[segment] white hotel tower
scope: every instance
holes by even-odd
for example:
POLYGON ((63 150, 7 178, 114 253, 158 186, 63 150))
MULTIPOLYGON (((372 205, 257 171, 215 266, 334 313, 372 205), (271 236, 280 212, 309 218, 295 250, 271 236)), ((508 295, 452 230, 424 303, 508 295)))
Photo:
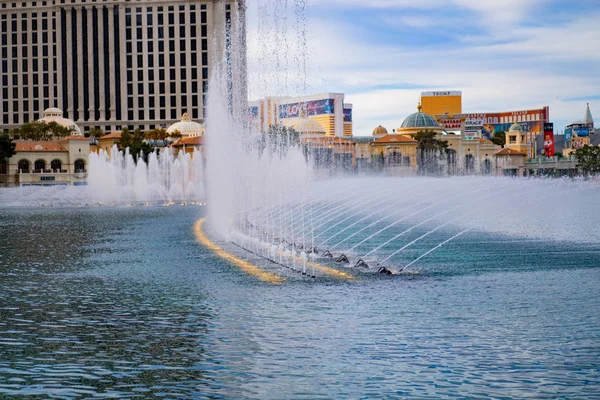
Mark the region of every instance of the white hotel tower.
POLYGON ((107 131, 118 130, 124 127, 150 129, 175 123, 186 112, 195 120, 204 120, 207 85, 214 54, 225 54, 231 32, 238 32, 245 46, 245 4, 242 0, 3 0, 0 4, 0 131, 15 128, 26 122, 39 119, 47 108, 58 107, 85 132, 95 126, 107 131))

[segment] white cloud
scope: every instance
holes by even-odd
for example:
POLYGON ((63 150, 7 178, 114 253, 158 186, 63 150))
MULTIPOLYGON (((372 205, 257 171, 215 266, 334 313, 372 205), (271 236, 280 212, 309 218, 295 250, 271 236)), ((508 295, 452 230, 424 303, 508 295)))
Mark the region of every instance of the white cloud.
MULTIPOLYGON (((572 120, 580 119, 583 113, 584 102, 564 102, 562 98, 577 97, 600 94, 600 80, 596 72, 600 66, 600 15, 594 14, 579 18, 554 26, 528 26, 516 23, 542 3, 537 0, 481 1, 454 0, 457 4, 482 15, 495 14, 489 25, 498 27, 494 21, 507 21, 504 29, 490 29, 485 37, 476 37, 474 41, 462 36, 462 46, 445 46, 433 44, 417 48, 374 40, 365 34, 363 29, 342 18, 309 19, 306 30, 310 32, 307 81, 312 91, 347 92, 347 101, 354 104, 355 134, 370 134, 374 127, 381 124, 390 130, 398 126, 407 115, 414 112, 420 91, 435 89, 457 89, 463 91, 463 107, 465 111, 504 111, 551 106, 551 115, 558 127, 572 120), (401 89, 404 84, 410 89, 401 89)), ((283 80, 284 71, 273 65, 275 43, 284 41, 275 34, 276 29, 271 29, 271 36, 265 39, 257 36, 258 30, 251 25, 249 35, 255 38, 250 53, 251 77, 266 92, 283 80)), ((288 57, 287 74, 289 93, 297 94, 293 89, 301 86, 305 76, 294 57, 288 57)), ((385 0, 368 2, 368 7, 416 7, 415 3, 430 3, 422 7, 429 7, 432 3, 385 0)), ((287 43, 298 47, 296 31, 287 31, 287 43)), ((413 21, 413 25, 425 28, 432 22, 425 17, 413 21)), ((343 1, 346 7, 365 7, 365 1, 343 1)), ((394 16, 389 15, 387 22, 392 24, 394 16)))

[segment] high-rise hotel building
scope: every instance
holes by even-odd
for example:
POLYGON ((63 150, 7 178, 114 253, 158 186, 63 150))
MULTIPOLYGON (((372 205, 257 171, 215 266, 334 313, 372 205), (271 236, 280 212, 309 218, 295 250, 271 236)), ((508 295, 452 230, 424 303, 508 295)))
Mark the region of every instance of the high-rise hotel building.
POLYGON ((84 132, 96 126, 108 131, 125 127, 150 129, 175 123, 186 111, 193 119, 202 120, 206 113, 205 103, 212 54, 223 54, 212 50, 225 49, 229 42, 227 33, 236 24, 245 25, 244 0, 0 0, 0 131, 15 128, 26 122, 41 119, 44 110, 50 107, 62 108, 65 117, 74 120, 84 132))

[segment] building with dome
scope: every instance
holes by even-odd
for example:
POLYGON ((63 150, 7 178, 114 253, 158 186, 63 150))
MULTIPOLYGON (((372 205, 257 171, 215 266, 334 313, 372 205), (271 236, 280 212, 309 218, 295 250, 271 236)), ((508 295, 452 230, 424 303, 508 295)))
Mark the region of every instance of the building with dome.
POLYGON ((182 115, 182 116, 180 121, 173 124, 167 129, 167 133, 172 134, 178 132, 182 137, 182 139, 192 137, 204 136, 205 132, 204 126, 201 124, 192 120, 187 112, 182 115))
POLYGON ((376 138, 380 138, 387 135, 388 133, 387 129, 381 125, 380 125, 374 129, 373 132, 372 136, 376 138))
POLYGON ((420 102, 417 107, 417 112, 409 115, 403 122, 400 127, 396 129, 396 134, 404 134, 413 135, 421 131, 432 131, 438 133, 442 133, 444 130, 437 121, 436 118, 423 112, 420 102))
POLYGON ((72 135, 58 140, 44 141, 16 140, 16 154, 9 158, 7 163, 0 165, 0 183, 9 186, 38 186, 61 185, 85 185, 87 181, 87 169, 90 146, 89 140, 81 135, 72 135))
POLYGON ((63 113, 62 110, 52 107, 54 108, 47 108, 43 113, 44 117, 37 121, 47 123, 55 122, 64 127, 72 130, 72 134, 76 136, 83 136, 81 130, 74 121, 63 117, 63 113))

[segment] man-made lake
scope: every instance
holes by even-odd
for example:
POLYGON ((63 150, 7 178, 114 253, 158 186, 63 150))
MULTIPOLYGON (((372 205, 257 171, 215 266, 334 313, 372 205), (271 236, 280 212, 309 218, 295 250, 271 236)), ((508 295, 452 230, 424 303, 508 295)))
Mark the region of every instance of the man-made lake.
MULTIPOLYGON (((0 208, 0 397, 23 396, 30 398, 224 398, 247 399, 318 398, 565 397, 600 398, 600 244, 582 244, 469 232, 415 265, 421 275, 384 276, 375 274, 357 274, 361 279, 351 282, 333 279, 289 279, 282 285, 269 285, 243 273, 195 242, 193 223, 205 214, 204 207, 168 207, 60 208, 0 208)), ((421 253, 447 232, 423 245, 421 253)))

